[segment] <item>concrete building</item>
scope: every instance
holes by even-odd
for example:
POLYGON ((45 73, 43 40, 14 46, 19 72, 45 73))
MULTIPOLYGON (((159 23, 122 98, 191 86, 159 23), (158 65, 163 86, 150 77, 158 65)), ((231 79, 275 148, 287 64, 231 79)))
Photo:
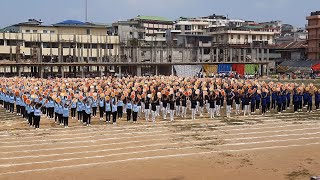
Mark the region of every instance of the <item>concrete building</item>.
POLYGON ((42 25, 41 21, 31 19, 26 22, 13 25, 2 29, 0 35, 0 58, 4 67, 6 64, 14 64, 11 66, 7 66, 0 69, 0 73, 11 73, 35 75, 36 74, 42 77, 44 72, 51 72, 48 74, 58 74, 62 76, 69 74, 75 75, 80 71, 82 75, 88 72, 95 72, 97 73, 107 71, 107 67, 85 67, 75 66, 74 64, 79 63, 104 62, 113 62, 119 60, 119 40, 118 36, 111 36, 107 35, 108 26, 103 24, 85 23, 79 21, 69 20, 59 23, 51 25, 42 25), (33 66, 32 63, 41 64, 41 66, 33 66), (55 63, 64 64, 60 66, 54 66, 55 63), (67 65, 69 63, 74 63, 72 67, 67 65), (27 66, 28 63, 32 65, 27 66))
POLYGON ((320 58, 320 11, 315 11, 317 12, 312 12, 311 15, 306 18, 308 22, 307 28, 308 32, 308 59, 315 60, 319 60, 320 58))
POLYGON ((262 26, 241 26, 243 27, 235 28, 217 28, 213 31, 206 33, 213 36, 213 40, 215 43, 224 44, 263 44, 265 45, 269 44, 270 45, 275 44, 275 39, 276 33, 271 30, 263 28, 262 26))

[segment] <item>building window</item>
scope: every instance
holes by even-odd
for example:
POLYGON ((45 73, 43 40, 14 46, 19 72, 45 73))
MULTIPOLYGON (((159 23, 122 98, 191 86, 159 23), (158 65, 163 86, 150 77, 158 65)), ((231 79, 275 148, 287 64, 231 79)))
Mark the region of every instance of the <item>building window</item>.
POLYGON ((263 40, 263 36, 261 34, 260 36, 260 40, 263 40))
POLYGON ((241 38, 240 34, 239 36, 238 34, 238 40, 242 39, 241 38))
POLYGON ((234 39, 234 37, 235 36, 231 35, 231 39, 234 39))
POLYGON ((44 32, 45 34, 49 32, 47 30, 43 30, 43 34, 44 32))
POLYGON ((38 31, 37 30, 33 30, 33 33, 37 33, 38 31))
POLYGON ((30 33, 30 30, 25 30, 26 33, 30 33))
POLYGON ((270 40, 270 36, 268 34, 267 39, 268 40, 270 40))
POLYGON ((56 32, 54 31, 50 31, 50 34, 54 34, 56 32))
POLYGON ((248 35, 245 35, 245 39, 248 40, 248 35))
POLYGON ((87 29, 86 32, 87 35, 90 35, 91 33, 90 29, 87 29))
POLYGON ((166 34, 163 34, 163 37, 166 37, 166 34))
POLYGON ((252 35, 252 40, 256 40, 256 35, 252 35))
POLYGON ((107 49, 113 49, 113 44, 107 44, 107 49))

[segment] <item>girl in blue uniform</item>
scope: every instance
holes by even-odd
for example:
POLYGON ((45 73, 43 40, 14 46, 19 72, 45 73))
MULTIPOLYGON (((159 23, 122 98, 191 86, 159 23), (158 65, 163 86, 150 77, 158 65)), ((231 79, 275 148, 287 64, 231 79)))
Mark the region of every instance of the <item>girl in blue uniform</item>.
POLYGON ((103 98, 100 98, 98 102, 99 104, 99 109, 100 121, 104 120, 103 119, 104 111, 105 102, 103 98))
POLYGON ((118 110, 118 106, 116 101, 113 101, 112 108, 112 114, 113 124, 116 124, 118 110))
POLYGON ((93 100, 91 105, 92 107, 92 116, 95 117, 96 117, 98 104, 97 100, 93 100))
POLYGON ((134 101, 132 111, 133 111, 132 114, 133 118, 133 122, 136 123, 137 122, 138 114, 139 110, 138 103, 137 101, 134 101))
POLYGON ((126 104, 126 109, 127 117, 127 121, 131 121, 132 109, 132 103, 130 98, 128 98, 126 104))
POLYGON ((84 106, 85 112, 85 117, 84 124, 86 124, 88 126, 92 125, 91 124, 91 115, 92 111, 91 113, 92 106, 88 100, 87 101, 84 106))
POLYGON ((105 104, 106 119, 106 122, 109 123, 110 123, 111 119, 112 110, 112 106, 109 100, 107 100, 105 104))
POLYGON ((39 129, 40 127, 41 110, 41 106, 40 104, 36 104, 34 108, 34 125, 35 129, 39 129))
POLYGON ((63 117, 64 127, 67 128, 68 128, 69 112, 71 106, 70 106, 67 104, 65 104, 63 108, 63 117))

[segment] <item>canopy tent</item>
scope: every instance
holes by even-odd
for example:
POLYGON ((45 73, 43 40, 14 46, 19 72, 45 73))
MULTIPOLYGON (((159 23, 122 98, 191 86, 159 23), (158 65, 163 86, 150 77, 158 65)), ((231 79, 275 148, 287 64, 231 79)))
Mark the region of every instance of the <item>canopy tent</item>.
POLYGON ((232 71, 232 65, 230 64, 219 64, 218 67, 218 73, 230 73, 228 72, 232 71))
POLYGON ((203 67, 204 71, 208 74, 217 74, 218 70, 218 65, 204 65, 203 67))
POLYGON ((246 64, 245 67, 245 74, 249 75, 253 75, 258 71, 259 67, 259 65, 253 64, 246 64))
POLYGON ((233 64, 232 66, 232 70, 237 72, 238 74, 243 75, 244 75, 245 71, 245 65, 243 64, 233 64))
POLYGON ((176 72, 176 75, 179 77, 193 77, 197 75, 198 72, 199 74, 202 68, 202 65, 175 65, 174 68, 176 72))
POLYGON ((320 61, 308 60, 302 60, 298 61, 285 61, 282 63, 277 67, 277 71, 280 73, 311 73, 313 69, 313 71, 319 71, 320 69, 320 61))
POLYGON ((312 66, 312 70, 316 72, 320 72, 320 63, 319 63, 317 64, 316 64, 312 66))

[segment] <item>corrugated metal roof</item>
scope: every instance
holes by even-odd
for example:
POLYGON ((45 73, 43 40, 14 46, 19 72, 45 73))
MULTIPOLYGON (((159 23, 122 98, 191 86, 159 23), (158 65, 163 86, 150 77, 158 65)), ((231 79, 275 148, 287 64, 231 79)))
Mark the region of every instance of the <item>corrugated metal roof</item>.
POLYGON ((142 16, 138 15, 136 19, 146 20, 157 21, 166 21, 170 22, 173 20, 170 20, 164 17, 154 16, 142 16))
POLYGON ((279 45, 277 45, 273 48, 276 49, 303 49, 308 47, 307 41, 292 41, 294 42, 283 43, 279 45))
POLYGON ((280 66, 284 66, 297 67, 310 67, 310 69, 313 65, 320 64, 320 61, 308 60, 301 60, 299 61, 284 61, 284 62, 280 64, 280 66))

